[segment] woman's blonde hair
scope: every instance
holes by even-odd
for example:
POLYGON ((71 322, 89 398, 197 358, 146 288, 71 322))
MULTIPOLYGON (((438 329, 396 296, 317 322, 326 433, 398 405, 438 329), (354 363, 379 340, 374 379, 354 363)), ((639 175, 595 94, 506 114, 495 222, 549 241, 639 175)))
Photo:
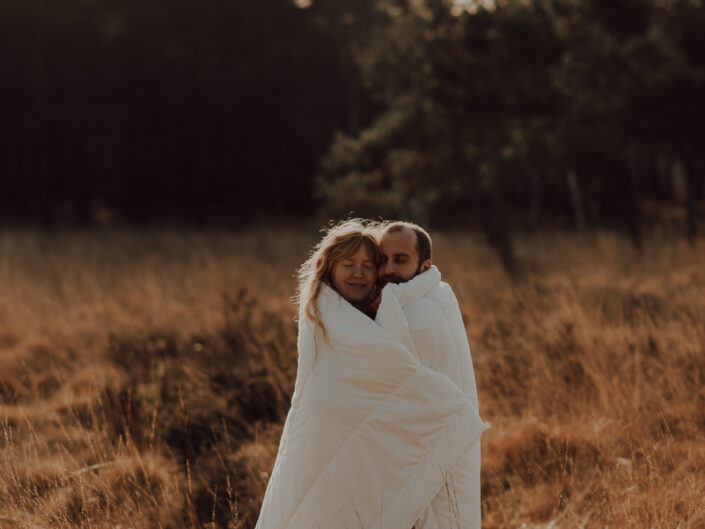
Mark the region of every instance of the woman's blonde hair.
POLYGON ((322 239, 314 248, 310 256, 301 266, 298 271, 298 286, 297 295, 295 299, 299 305, 304 317, 314 324, 314 337, 319 330, 326 340, 326 331, 321 321, 320 313, 317 301, 323 285, 326 284, 333 289, 332 275, 333 267, 336 261, 354 255, 364 243, 370 252, 376 267, 379 262, 380 254, 376 228, 372 222, 358 219, 350 219, 339 223, 326 230, 322 239))

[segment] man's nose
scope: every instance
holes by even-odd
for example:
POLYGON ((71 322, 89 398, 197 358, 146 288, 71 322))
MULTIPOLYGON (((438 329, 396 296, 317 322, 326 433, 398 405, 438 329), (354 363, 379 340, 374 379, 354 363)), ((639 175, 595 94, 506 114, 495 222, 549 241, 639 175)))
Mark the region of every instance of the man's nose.
POLYGON ((390 274, 394 271, 394 267, 392 261, 387 261, 385 265, 384 266, 384 273, 386 274, 390 274))

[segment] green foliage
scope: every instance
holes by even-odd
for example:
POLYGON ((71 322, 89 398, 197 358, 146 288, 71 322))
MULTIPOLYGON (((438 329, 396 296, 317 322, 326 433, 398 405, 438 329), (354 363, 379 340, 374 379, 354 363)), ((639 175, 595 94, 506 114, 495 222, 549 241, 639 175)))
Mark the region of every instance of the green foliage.
MULTIPOLYGON (((460 210, 463 218, 480 220, 492 208, 503 207, 506 225, 525 216, 571 215, 580 194, 590 222, 613 220, 638 227, 640 198, 668 199, 662 181, 671 177, 669 170, 653 171, 659 161, 695 157, 694 168, 703 155, 691 155, 703 141, 704 108, 702 40, 705 10, 699 1, 661 2, 657 0, 540 0, 496 2, 491 9, 472 2, 463 14, 451 1, 400 2, 391 16, 373 28, 367 45, 354 51, 365 88, 385 107, 358 136, 337 135, 323 160, 316 186, 329 211, 383 211, 388 216, 413 216, 419 220, 456 218, 460 210), (577 176, 572 185, 566 185, 566 173, 573 171, 577 176)), ((692 201, 697 199, 699 187, 691 185, 692 201)))
POLYGON ((340 133, 336 135, 329 152, 321 161, 321 172, 317 178, 318 189, 325 201, 324 213, 330 216, 345 210, 353 212, 358 215, 374 217, 382 211, 399 216, 426 217, 438 195, 427 175, 435 170, 433 158, 419 146, 427 131, 423 130, 423 118, 411 97, 407 95, 396 99, 393 106, 379 116, 372 126, 365 130, 356 138, 340 133))

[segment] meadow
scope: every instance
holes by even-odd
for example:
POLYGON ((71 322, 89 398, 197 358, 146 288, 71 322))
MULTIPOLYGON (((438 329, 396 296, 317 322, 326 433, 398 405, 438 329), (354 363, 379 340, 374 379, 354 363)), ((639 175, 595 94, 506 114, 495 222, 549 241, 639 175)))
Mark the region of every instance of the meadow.
MULTIPOLYGON (((111 228, 43 232, 19 228, 0 230, 0 528, 42 527, 47 528, 253 527, 273 462, 296 371, 295 270, 320 234, 310 227, 257 227, 240 232, 111 228)), ((536 233, 517 240, 516 251, 523 275, 512 279, 479 234, 433 231, 436 264, 459 298, 473 355, 482 417, 492 426, 483 436, 483 528, 705 528, 705 240, 692 243, 666 230, 651 229, 640 252, 624 236, 608 231, 536 233)))

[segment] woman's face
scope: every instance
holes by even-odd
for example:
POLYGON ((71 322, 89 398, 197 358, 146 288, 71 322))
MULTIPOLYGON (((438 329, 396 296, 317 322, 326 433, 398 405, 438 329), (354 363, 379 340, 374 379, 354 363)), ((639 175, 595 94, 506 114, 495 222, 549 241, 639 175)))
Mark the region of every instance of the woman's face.
POLYGON ((374 261, 371 253, 365 244, 361 244, 357 251, 352 255, 348 257, 339 259, 334 263, 332 271, 332 277, 333 287, 347 300, 352 303, 358 303, 366 300, 369 296, 377 280, 377 267, 374 261))

